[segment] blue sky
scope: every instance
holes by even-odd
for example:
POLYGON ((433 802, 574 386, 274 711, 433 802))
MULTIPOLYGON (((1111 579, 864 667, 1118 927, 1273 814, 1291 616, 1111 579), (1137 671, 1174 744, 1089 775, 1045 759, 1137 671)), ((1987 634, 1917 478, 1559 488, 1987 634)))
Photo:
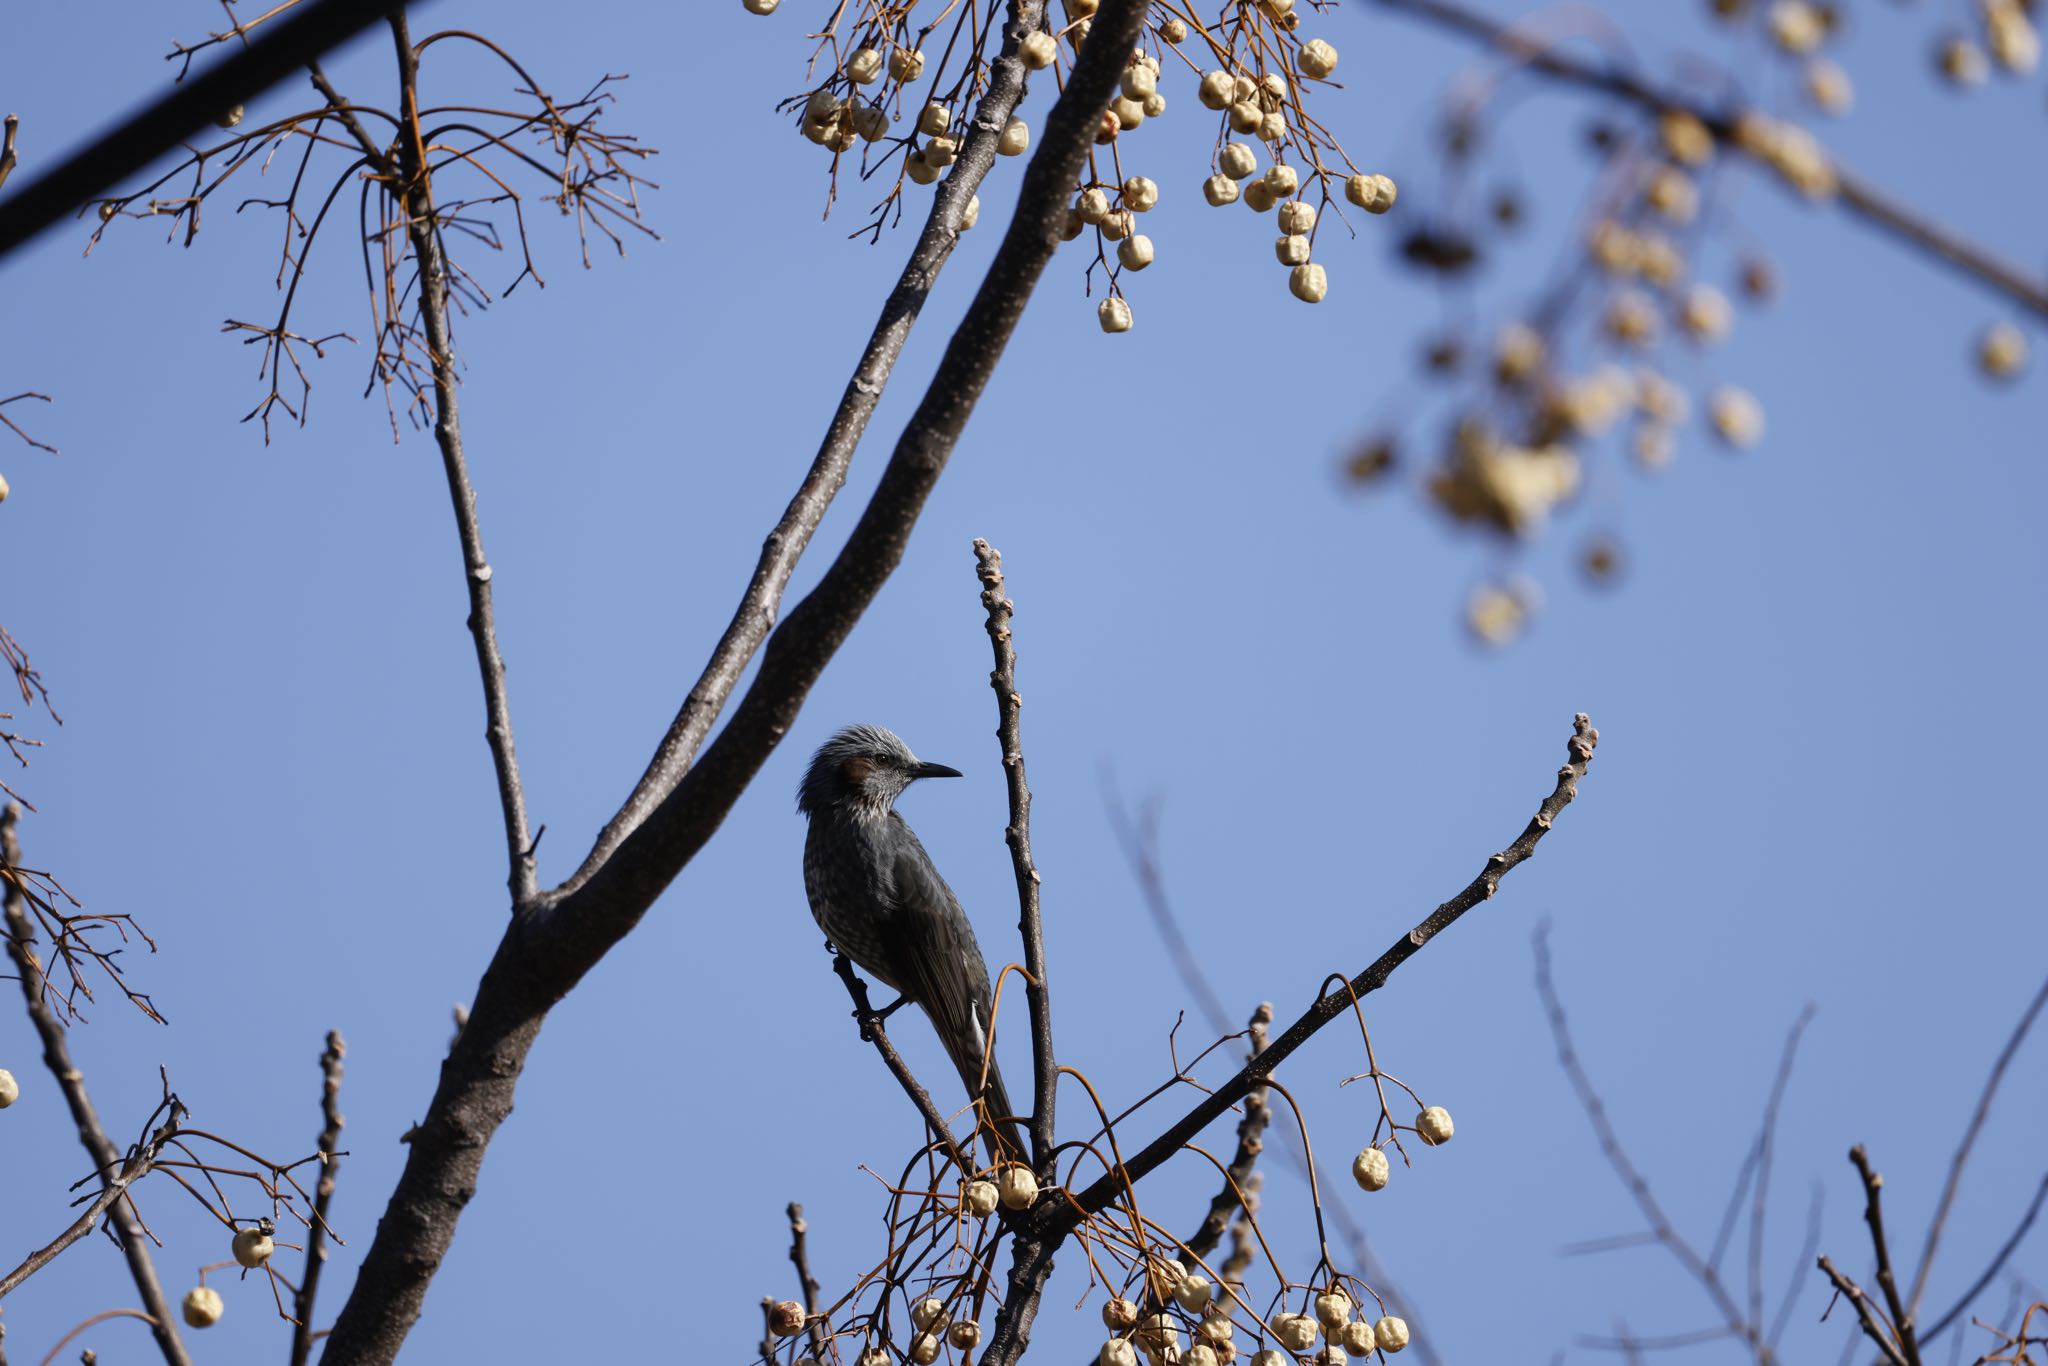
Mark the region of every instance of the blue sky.
MULTIPOLYGON (((1446 1358, 1585 1356, 1584 1333, 1688 1331, 1713 1321, 1703 1297, 1652 1250, 1569 1259, 1562 1247, 1639 1227, 1557 1068, 1532 984, 1531 930, 1545 919, 1582 1053, 1673 1218, 1704 1244, 1755 1126, 1787 1026, 1817 1006, 1782 1121, 1767 1280, 1804 1286, 1787 1347, 1831 1354, 1846 1329, 1797 1260, 1811 1188, 1825 1190, 1821 1246, 1859 1276, 1868 1264, 1847 1147, 1871 1145, 1901 1247, 1914 1249, 1990 1060, 2048 967, 2042 896, 2028 870, 2040 827, 2044 391, 2038 374, 1994 392, 1968 366, 1997 302, 1841 217, 1751 181, 1735 229, 1777 261, 1784 292, 1686 379, 1747 385, 1769 411, 1767 441, 1731 457, 1690 429, 1664 477, 1601 465, 1583 501, 1524 560, 1548 607, 1515 649, 1477 651, 1459 623, 1465 593, 1500 562, 1398 489, 1357 497, 1335 473, 1436 325, 1437 301, 1391 259, 1404 208, 1324 247, 1332 295, 1313 310, 1288 297, 1263 224, 1197 202, 1210 125, 1185 87, 1126 163, 1166 186, 1128 336, 1100 334, 1075 248, 1057 259, 896 573, 753 788, 635 934, 551 1017, 409 1351, 418 1360, 675 1352, 739 1363, 759 1334, 758 1297, 791 1292, 781 1206, 802 1200, 827 1293, 879 1255, 877 1169, 899 1165, 917 1126, 854 1031, 803 901, 793 789, 808 750, 840 723, 876 720, 969 776, 902 806, 1001 959, 1014 913, 972 538, 995 542, 1010 574, 1061 1053, 1110 1097, 1133 1098, 1168 1072, 1167 1035, 1188 996, 1165 960, 1105 816, 1104 783, 1159 806, 1167 882, 1197 952, 1234 1013, 1267 999, 1292 1019, 1328 971, 1355 970, 1471 877, 1547 792, 1576 710, 1604 735, 1580 800, 1502 894, 1405 967, 1369 1013, 1382 1063, 1457 1116, 1459 1137, 1371 1200, 1342 1190, 1446 1358), (1623 537, 1631 571, 1613 592, 1580 587, 1570 559, 1591 529, 1623 537)), ((164 1064, 199 1122, 273 1155, 312 1149, 323 1031, 350 1040, 333 1311, 430 1094, 452 1003, 467 999, 505 919, 500 840, 453 532, 431 444, 393 440, 358 346, 316 369, 312 425, 260 440, 255 355, 217 327, 271 309, 276 226, 221 207, 188 251, 127 223, 86 260, 79 225, 5 262, 0 388, 53 394, 24 417, 61 457, 0 443, 0 617, 41 667, 67 723, 16 782, 40 804, 22 838, 93 909, 137 914, 163 950, 129 965, 172 1019, 165 1030, 104 1001, 72 1045, 115 1134, 142 1122, 164 1064)), ((630 71, 614 120, 656 147, 653 241, 580 271, 569 235, 540 224, 547 284, 460 323, 464 411, 545 881, 566 876, 625 792, 703 661, 815 442, 911 238, 853 243, 860 193, 822 225, 823 161, 772 110, 803 83, 802 0, 764 21, 731 4, 498 9, 445 0, 416 23, 487 28, 556 91, 630 71)), ((2039 78, 1956 97, 1926 75, 1934 13, 1864 6, 1838 55, 1860 82, 1857 113, 1823 131, 1844 159, 2022 263, 2040 265, 2039 78)), ((0 72, 27 176, 168 80, 162 50, 216 18, 195 5, 33 8, 14 17, 0 72)), ((1326 111, 1354 158, 1417 187, 1431 176, 1424 107, 1475 54, 1408 21, 1360 3, 1311 21, 1344 51, 1349 85, 1326 111)), ((1536 290, 1577 215, 1586 102, 1537 92, 1494 137, 1529 198, 1528 243, 1490 265, 1481 298, 1497 318, 1536 290)), ((1928 1299, 1939 1307, 1977 1272, 2040 1179, 2041 1040, 2020 1055, 1971 1166, 1928 1299)), ((25 1088, 0 1125, 8 1260, 53 1235, 84 1164, 22 1018, 0 1012, 0 1058, 25 1088)), ((794 594, 806 590, 848 529, 1008 216, 1017 177, 1006 163, 936 294, 794 594)), ((10 1300, 9 1343, 25 1358, 91 1311, 133 1301, 116 1253, 95 1240, 10 1300)), ((1371 1129, 1354 1045, 1332 1031, 1288 1067, 1321 1153, 1347 1156, 1371 1129)), ((1615 11, 1654 70, 1709 57, 1764 93, 1788 81, 1679 6, 1620 4, 1615 11)), ((174 1294, 227 1244, 169 1185, 145 1194, 174 1294)), ((301 305, 309 329, 365 331, 353 247, 336 236, 301 305)), ((283 1351, 286 1330, 252 1281, 199 1348, 222 1360, 283 1351)), ((1035 1333, 1046 1359, 1076 1359, 1100 1334, 1070 1256, 1035 1333)), ((1147 1212, 1192 1227, 1213 1182, 1187 1164, 1156 1177, 1147 1212)), ((1304 1191, 1276 1166, 1266 1213, 1279 1244, 1309 1262, 1304 1191)), ((388 45, 367 40, 328 65, 341 88, 384 99, 388 45)), ((920 1072, 944 1073, 920 1021, 894 1031, 920 1072)), ((503 90, 479 64, 454 65, 454 89, 503 90)), ((135 1353, 135 1324, 111 1324, 93 1341, 135 1353)), ((2038 1229, 2013 1263, 2041 1284, 2038 1229)), ((275 117, 306 97, 292 88, 251 109, 275 117)), ((1003 1044, 1014 1088, 1029 1051, 1003 1044)))

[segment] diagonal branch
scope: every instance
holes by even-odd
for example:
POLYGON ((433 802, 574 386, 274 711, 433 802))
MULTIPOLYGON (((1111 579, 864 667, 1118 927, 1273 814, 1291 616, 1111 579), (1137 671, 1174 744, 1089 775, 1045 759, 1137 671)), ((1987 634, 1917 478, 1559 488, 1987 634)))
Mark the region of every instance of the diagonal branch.
MULTIPOLYGON (((322 1359, 336 1366, 393 1361, 452 1242, 461 1211, 474 1195, 484 1151, 512 1108, 517 1080, 548 1011, 620 940, 714 832, 793 722, 810 688, 899 562, 919 514, 984 390, 1057 243, 1071 191, 1144 18, 1140 0, 1108 0, 1027 167, 1012 223, 848 542, 818 584, 769 636, 758 673, 724 730, 693 767, 661 797, 646 791, 647 809, 604 858, 592 860, 566 885, 518 908, 478 986, 470 1017, 443 1064, 435 1097, 412 1135, 407 1162, 322 1359)), ((1013 17, 962 160, 993 157, 993 134, 986 111, 1013 107, 1023 89, 1024 67, 1016 52, 1026 29, 1013 17)), ((939 194, 933 212, 951 234, 967 201, 955 174, 939 194)))
POLYGON ((1917 1312, 1927 1284, 1946 1220, 1956 1198, 1964 1169, 1972 1152, 1977 1137, 1984 1129, 1991 1105, 2009 1065, 2036 1020, 2048 1004, 2048 980, 2044 980, 2006 1041, 1992 1067, 1950 1166, 1942 1193, 1931 1221, 1907 1305, 1909 1311, 1917 1312))
POLYGON ((1009 818, 1004 835, 1011 852, 1018 896, 1034 1060, 1034 1094, 1031 1124, 1032 1162, 1041 1180, 1051 1179, 1058 1072, 1054 1050, 1040 898, 1040 877, 1031 853, 1029 824, 1031 802, 1022 749, 1020 716, 1022 701, 1016 685, 1016 656, 1010 623, 1015 604, 1006 597, 1000 552, 978 537, 973 544, 994 659, 990 680, 998 702, 998 732, 1007 787, 1009 818))
POLYGON ((1577 795, 1577 784, 1592 760, 1599 736, 1584 713, 1576 715, 1567 764, 1559 769, 1554 789, 1513 844, 1488 859, 1484 870, 1462 890, 1434 911, 1349 982, 1349 990, 1326 993, 1233 1078, 1208 1095, 1183 1118, 1124 1163, 1123 1169, 1105 1175, 1074 1198, 1079 1211, 1093 1214, 1106 1207, 1126 1186, 1157 1168, 1208 1125, 1269 1077, 1275 1068, 1321 1028, 1350 1009, 1352 1001, 1379 989, 1403 963, 1467 912, 1492 897, 1507 873, 1529 858, 1558 815, 1577 795))
POLYGON ((639 782, 595 842, 582 867, 560 890, 570 893, 588 879, 673 792, 687 772, 754 655, 776 623, 783 592, 798 561, 846 477, 854 453, 923 306, 959 239, 958 218, 995 161, 995 142, 1023 95, 1022 74, 1014 58, 1014 39, 1043 25, 1044 0, 1009 0, 1004 56, 994 66, 989 90, 978 106, 952 172, 944 181, 914 249, 885 304, 801 485, 763 544, 755 571, 731 620, 639 782))
MULTIPOLYGON (((1734 134, 1737 111, 1716 108, 1655 85, 1624 68, 1594 64, 1557 50, 1545 41, 1448 0, 1379 0, 1380 4, 1495 47, 1529 69, 1564 82, 1604 92, 1649 111, 1682 110, 1700 120, 1723 146, 1742 149, 1734 134)), ((1884 194, 1875 182, 1835 164, 1836 200, 1848 213, 1903 243, 1921 250, 1943 265, 2040 316, 2048 317, 2048 281, 2037 279, 1940 222, 1884 194)))
POLYGON ((223 111, 252 100, 263 91, 403 5, 401 0, 308 0, 297 11, 235 53, 134 114, 0 202, 0 258, 214 122, 223 111))
MULTIPOLYGON (((190 1366, 190 1361, 152 1263, 144 1230, 126 1189, 131 1173, 125 1169, 122 1155, 105 1133, 80 1071, 69 1052, 67 1035, 46 1001, 42 967, 33 949, 34 931, 17 884, 7 879, 4 906, 8 954, 15 963, 30 1020, 42 1044, 44 1064, 64 1095, 82 1144, 93 1160, 103 1191, 94 1206, 111 1210, 110 1223, 150 1319, 152 1333, 168 1366, 190 1366)), ((13 869, 21 865, 16 829, 21 813, 18 805, 10 804, 0 814, 0 862, 13 869)))

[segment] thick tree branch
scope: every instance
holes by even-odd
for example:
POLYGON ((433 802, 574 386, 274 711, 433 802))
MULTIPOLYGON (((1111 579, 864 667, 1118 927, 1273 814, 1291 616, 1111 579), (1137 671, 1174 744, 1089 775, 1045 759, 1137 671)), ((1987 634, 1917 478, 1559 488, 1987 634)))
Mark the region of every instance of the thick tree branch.
MULTIPOLYGON (((1497 48, 1526 68, 1570 84, 1604 92, 1650 111, 1682 110, 1698 118, 1723 146, 1742 150, 1734 135, 1737 110, 1716 108, 1654 85, 1628 70, 1593 63, 1555 49, 1544 40, 1448 0, 1378 0, 1383 7, 1408 14, 1497 48)), ((2037 279, 1945 225, 1884 194, 1874 181, 1852 172, 1830 157, 1837 186, 1834 198, 1846 212, 2040 316, 2048 318, 2048 281, 2037 279)))
POLYGON ((973 1174, 974 1167, 957 1144, 944 1117, 887 1036, 880 1013, 873 1010, 865 983, 856 973, 851 959, 844 952, 836 952, 833 967, 846 986, 855 1006, 854 1015, 859 1022, 862 1039, 874 1044, 885 1065, 925 1120, 933 1141, 944 1148, 949 1158, 963 1177, 973 1174))
POLYGON ((894 289, 889 295, 806 476, 764 544, 753 575, 733 617, 638 784, 598 838, 582 867, 560 890, 569 893, 594 874, 626 838, 668 798, 688 770, 752 658, 776 623, 782 595, 799 558, 843 483, 852 458, 925 301, 957 243, 959 217, 994 163, 996 141, 1024 93, 1023 70, 1014 57, 1016 37, 1042 27, 1044 0, 1010 0, 1002 56, 993 66, 989 89, 977 107, 952 172, 939 186, 933 208, 894 289))
MULTIPOLYGON (((4 902, 8 954, 15 964, 29 1018, 43 1046, 43 1061, 65 1098, 81 1142, 92 1159, 102 1185, 102 1199, 112 1192, 115 1198, 94 1204, 110 1211, 110 1222, 151 1322, 152 1333, 168 1366, 190 1366, 190 1361, 154 1268, 143 1227, 125 1190, 137 1173, 128 1172, 121 1153, 105 1133, 80 1071, 70 1055, 66 1035, 45 997, 42 966, 33 948, 35 934, 20 889, 7 878, 4 902)), ((20 849, 15 830, 21 814, 19 806, 10 803, 0 815, 0 863, 10 870, 20 866, 20 849)))
MULTIPOLYGON (((511 1110, 517 1079, 547 1011, 628 931, 712 834, 789 728, 810 688, 900 560, 918 515, 975 407, 1058 240, 1070 193, 1143 20, 1139 0, 1111 0, 1102 13, 1023 178, 1018 211, 848 543, 818 584, 769 637, 759 672, 724 730, 696 764, 624 834, 609 857, 591 861, 564 887, 516 910, 473 998, 471 1017, 443 1064, 437 1093, 412 1137, 408 1161, 322 1356, 334 1366, 391 1362, 420 1311, 428 1285, 448 1251, 461 1210, 473 1196, 485 1148, 511 1110)), ((988 156, 987 110, 1012 106, 1024 80, 1016 49, 1024 31, 1013 19, 991 72, 991 93, 1006 91, 1004 106, 985 104, 966 146, 988 156)), ((953 231, 967 199, 949 181, 934 210, 953 231)))
POLYGON ((1011 853, 1019 903, 1028 1007, 1034 1058, 1034 1093, 1031 1123, 1032 1163, 1042 1182, 1053 1177, 1054 1126, 1057 1078, 1040 899, 1040 877, 1030 850, 1030 798, 1021 743, 1021 699, 1015 679, 1016 656, 1010 624, 1015 604, 1005 596, 1000 552, 979 537, 973 544, 994 663, 990 681, 998 702, 998 731, 1007 788, 1009 817, 1004 836, 1011 853))
POLYGON ((228 57, 141 110, 0 202, 0 258, 213 123, 226 110, 254 99, 264 90, 403 5, 400 0, 310 0, 228 57))

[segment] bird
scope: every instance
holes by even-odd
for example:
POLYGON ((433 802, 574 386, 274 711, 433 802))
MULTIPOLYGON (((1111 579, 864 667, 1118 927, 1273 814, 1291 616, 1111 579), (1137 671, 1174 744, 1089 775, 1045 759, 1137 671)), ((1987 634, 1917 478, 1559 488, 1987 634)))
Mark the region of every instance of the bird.
POLYGON ((804 880, 812 915, 832 946, 902 998, 882 1014, 910 1001, 923 1008, 971 1098, 980 1099, 986 1127, 1020 1159, 1026 1152, 1001 1073, 988 1049, 992 995, 989 972, 967 915, 912 829, 893 808, 898 797, 918 779, 963 776, 955 768, 919 760, 899 736, 879 725, 849 725, 836 733, 814 753, 798 791, 798 808, 809 820, 803 859, 804 880))

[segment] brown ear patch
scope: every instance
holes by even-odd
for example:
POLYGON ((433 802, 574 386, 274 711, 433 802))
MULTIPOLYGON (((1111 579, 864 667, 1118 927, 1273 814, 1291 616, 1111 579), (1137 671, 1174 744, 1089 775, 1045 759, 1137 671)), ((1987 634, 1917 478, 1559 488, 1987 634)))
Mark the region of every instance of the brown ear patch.
POLYGON ((866 784, 874 769, 874 761, 865 757, 853 757, 842 763, 842 774, 849 784, 858 787, 866 784))

